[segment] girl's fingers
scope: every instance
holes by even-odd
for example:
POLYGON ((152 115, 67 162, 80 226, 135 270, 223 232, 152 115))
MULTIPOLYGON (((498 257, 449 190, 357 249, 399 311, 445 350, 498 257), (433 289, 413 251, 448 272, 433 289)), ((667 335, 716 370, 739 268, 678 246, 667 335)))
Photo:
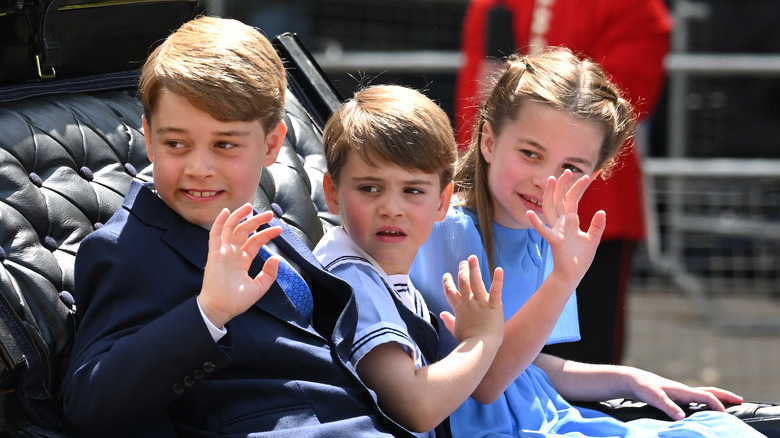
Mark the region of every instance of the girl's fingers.
POLYGON ((606 214, 603 210, 599 210, 599 211, 595 213, 592 219, 588 230, 588 234, 592 239, 596 240, 600 240, 606 227, 606 214))
POLYGON ((565 208, 563 211, 567 214, 577 213, 578 204, 586 190, 592 181, 589 175, 584 175, 572 184, 572 185, 568 190, 566 194, 565 208))
POLYGON ((526 211, 526 215, 529 220, 534 228, 544 237, 546 232, 547 227, 546 226, 534 211, 529 210, 526 211))
POLYGON ((565 214, 566 208, 567 193, 569 192, 571 181, 573 177, 571 170, 567 169, 563 173, 558 179, 555 186, 554 196, 554 200, 557 214, 565 214))
POLYGON ((542 210, 546 220, 548 223, 552 223, 558 216, 558 211, 556 207, 555 193, 557 180, 554 176, 550 176, 547 181, 543 195, 542 206, 542 210))

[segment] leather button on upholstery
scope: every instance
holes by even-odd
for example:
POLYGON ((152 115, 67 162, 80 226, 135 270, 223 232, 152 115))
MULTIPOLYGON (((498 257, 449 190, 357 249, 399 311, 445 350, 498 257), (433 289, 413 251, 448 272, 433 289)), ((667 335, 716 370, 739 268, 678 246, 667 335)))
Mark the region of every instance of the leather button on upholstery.
POLYGON ((88 181, 92 181, 94 176, 92 170, 85 166, 80 168, 80 172, 83 177, 88 181))
POLYGON ((202 370, 207 373, 210 373, 214 371, 215 367, 216 367, 214 363, 210 362, 205 362, 202 366, 202 370))
POLYGON ((277 217, 282 217, 284 212, 283 211, 283 210, 280 205, 276 203, 272 203, 271 206, 272 209, 277 217))
POLYGON ((45 236, 42 243, 44 247, 51 251, 57 250, 58 246, 58 245, 56 241, 53 237, 49 236, 45 236))
POLYGON ((28 176, 30 180, 35 186, 40 187, 42 186, 42 181, 41 177, 37 174, 33 172, 31 172, 28 176))
POLYGON ((185 387, 192 387, 195 383, 195 378, 191 376, 187 376, 183 379, 183 383, 185 387))
POLYGON ((177 383, 172 386, 172 390, 174 394, 178 395, 182 394, 185 390, 184 385, 181 383, 177 383))
POLYGON ((75 300, 70 292, 66 291, 61 291, 58 296, 59 296, 60 301, 64 304, 69 308, 73 308, 75 305, 75 300))
POLYGON ((125 163, 124 166, 123 166, 127 174, 128 174, 133 177, 137 176, 137 171, 135 167, 131 164, 129 163, 125 163))
POLYGON ((193 372, 193 376, 196 380, 200 380, 204 378, 205 376, 205 372, 201 370, 196 370, 193 372))

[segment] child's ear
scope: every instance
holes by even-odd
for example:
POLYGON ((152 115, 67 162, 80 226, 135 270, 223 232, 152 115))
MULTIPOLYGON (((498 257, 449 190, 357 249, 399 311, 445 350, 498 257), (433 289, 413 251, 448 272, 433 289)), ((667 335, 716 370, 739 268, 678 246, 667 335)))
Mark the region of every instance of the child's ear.
POLYGON ((482 126, 482 132, 480 138, 480 149, 483 157, 488 164, 490 164, 492 160, 492 156, 496 140, 495 134, 489 122, 484 122, 482 126))
POLYGON ((144 134, 145 146, 146 146, 147 156, 150 162, 153 162, 153 150, 151 142, 151 132, 148 120, 147 121, 146 115, 142 115, 142 126, 144 134))
POLYGON ((267 149, 263 162, 263 167, 268 167, 274 163, 281 149, 287 130, 286 124, 284 122, 280 122, 277 126, 266 135, 265 142, 267 149))
POLYGON ((454 184, 451 182, 445 186, 440 195, 440 204, 438 210, 437 209, 436 221, 442 221, 446 216, 452 196, 454 184))
POLYGON ((339 206, 338 193, 338 187, 332 179, 331 175, 327 171, 323 177, 323 188, 325 197, 329 212, 336 215, 340 214, 339 206))

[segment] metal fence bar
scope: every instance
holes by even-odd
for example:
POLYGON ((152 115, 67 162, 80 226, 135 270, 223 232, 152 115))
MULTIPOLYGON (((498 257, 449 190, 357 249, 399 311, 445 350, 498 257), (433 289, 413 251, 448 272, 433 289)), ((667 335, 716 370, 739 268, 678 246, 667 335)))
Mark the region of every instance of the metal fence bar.
MULTIPOLYGON (((459 52, 437 51, 355 51, 347 52, 335 50, 314 53, 314 57, 325 71, 339 72, 356 70, 377 71, 389 70, 410 73, 424 73, 457 72, 463 61, 462 56, 459 52)), ((780 54, 696 54, 672 53, 666 56, 664 63, 669 75, 682 74, 686 75, 729 76, 741 75, 750 76, 780 76, 780 54)))
POLYGON ((727 158, 662 158, 648 157, 642 159, 642 170, 648 175, 654 177, 690 177, 713 178, 737 178, 760 177, 780 178, 780 159, 749 159, 727 158))
POLYGON ((456 73, 462 63, 462 55, 458 52, 432 51, 381 51, 359 52, 325 51, 312 54, 318 63, 325 72, 346 72, 355 71, 376 72, 389 71, 407 73, 456 73))
POLYGON ((675 74, 717 76, 734 76, 738 75, 751 76, 780 76, 780 55, 775 54, 694 54, 671 53, 665 57, 665 67, 669 75, 675 74))

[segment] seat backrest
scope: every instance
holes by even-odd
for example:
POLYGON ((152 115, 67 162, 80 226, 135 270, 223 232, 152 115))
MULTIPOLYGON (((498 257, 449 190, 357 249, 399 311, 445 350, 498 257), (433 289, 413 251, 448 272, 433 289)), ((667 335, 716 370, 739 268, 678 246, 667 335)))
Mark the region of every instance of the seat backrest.
MULTIPOLYGON (((75 257, 81 239, 107 221, 120 206, 131 180, 151 181, 152 169, 147 157, 141 124, 142 107, 135 95, 135 88, 122 85, 111 91, 88 91, 61 93, 56 84, 48 83, 45 90, 9 90, 15 100, 0 102, 0 377, 1 401, 0 434, 27 427, 56 430, 61 426, 60 401, 60 383, 74 334, 73 272, 75 257)), ((294 36, 287 34, 277 38, 273 43, 287 45, 280 53, 288 64, 297 66, 298 71, 291 71, 285 119, 288 133, 276 163, 264 170, 254 205, 261 210, 271 209, 312 247, 338 219, 327 212, 321 186, 325 165, 321 144, 321 128, 338 98, 316 65, 294 36)))

